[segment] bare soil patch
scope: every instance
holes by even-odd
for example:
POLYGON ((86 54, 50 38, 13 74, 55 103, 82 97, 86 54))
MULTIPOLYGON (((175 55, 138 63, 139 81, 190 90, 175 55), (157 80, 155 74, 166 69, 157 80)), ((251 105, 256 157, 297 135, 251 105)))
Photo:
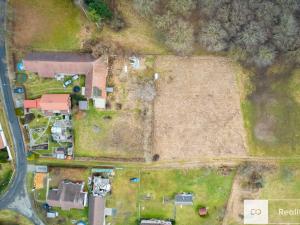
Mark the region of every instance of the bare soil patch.
POLYGON ((83 168, 65 168, 55 167, 51 167, 49 171, 51 180, 50 185, 52 187, 58 187, 59 183, 63 180, 80 181, 84 181, 87 179, 89 171, 87 169, 83 168))
POLYGON ((228 59, 220 57, 189 57, 164 56, 156 58, 155 68, 160 74, 160 78, 157 82, 157 96, 154 103, 154 119, 153 154, 160 154, 160 159, 174 159, 183 160, 200 158, 202 156, 237 156, 246 155, 246 142, 245 133, 240 106, 240 98, 233 67, 228 59))

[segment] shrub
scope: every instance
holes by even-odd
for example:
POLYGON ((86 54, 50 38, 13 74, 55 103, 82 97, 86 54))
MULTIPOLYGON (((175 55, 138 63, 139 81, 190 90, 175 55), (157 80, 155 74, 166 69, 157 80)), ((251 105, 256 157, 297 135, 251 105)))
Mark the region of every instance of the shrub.
POLYGON ((166 43, 171 49, 180 54, 190 53, 192 51, 194 42, 194 34, 193 27, 189 25, 189 23, 179 19, 177 22, 172 25, 166 36, 166 43))
POLYGON ((168 5, 171 11, 177 14, 177 13, 183 15, 188 15, 196 8, 196 4, 194 0, 170 0, 168 5))
POLYGON ((86 5, 87 3, 88 9, 88 13, 90 17, 93 21, 97 22, 102 19, 107 20, 111 19, 113 15, 112 11, 110 9, 104 0, 85 0, 86 5))
POLYGON ((198 40, 207 50, 212 51, 219 51, 223 50, 227 48, 227 44, 226 40, 228 35, 226 31, 222 28, 221 24, 217 21, 212 21, 204 26, 199 34, 198 40))
POLYGON ((284 15, 280 18, 280 22, 279 25, 274 28, 274 43, 276 47, 283 51, 293 50, 297 47, 299 48, 300 43, 298 41, 298 47, 297 44, 299 32, 299 26, 295 19, 293 15, 284 15))
POLYGON ((115 31, 119 31, 123 29, 126 25, 126 24, 122 16, 117 12, 116 11, 111 21, 110 22, 110 27, 115 31))
POLYGON ((267 40, 267 35, 265 29, 261 25, 256 22, 252 21, 249 25, 248 24, 245 28, 243 32, 242 31, 238 37, 238 42, 250 52, 254 51, 256 47, 263 43, 267 40))
POLYGON ((141 15, 145 17, 148 17, 153 15, 157 6, 158 6, 159 0, 133 0, 133 3, 134 7, 140 14, 141 15))
POLYGON ((158 16, 154 17, 155 25, 156 28, 162 31, 166 31, 170 29, 170 28, 174 22, 175 20, 176 22, 176 17, 172 13, 171 11, 167 11, 164 15, 160 16, 158 16))
POLYGON ((267 66, 272 64, 274 59, 276 55, 276 53, 273 47, 269 47, 263 46, 259 49, 258 54, 258 55, 254 57, 254 62, 255 62, 257 66, 262 67, 267 66))

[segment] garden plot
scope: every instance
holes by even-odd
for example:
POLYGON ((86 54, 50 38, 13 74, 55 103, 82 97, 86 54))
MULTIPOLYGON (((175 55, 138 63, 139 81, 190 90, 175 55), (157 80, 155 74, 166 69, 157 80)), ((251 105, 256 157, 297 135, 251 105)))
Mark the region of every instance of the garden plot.
POLYGON ((52 156, 55 150, 60 147, 69 149, 68 148, 73 146, 73 136, 72 132, 73 132, 71 123, 68 119, 64 119, 62 115, 58 116, 44 117, 41 113, 37 111, 33 111, 34 115, 34 119, 26 126, 29 134, 29 143, 30 149, 36 151, 43 155, 52 156))
POLYGON ((134 225, 142 218, 154 218, 175 220, 177 225, 196 225, 200 224, 211 225, 211 224, 218 225, 222 223, 225 209, 230 192, 235 169, 228 168, 227 173, 221 173, 218 168, 202 168, 196 169, 173 170, 169 169, 151 170, 137 170, 131 169, 117 170, 112 182, 112 195, 107 198, 107 207, 112 207, 117 209, 117 215, 114 217, 109 217, 107 222, 113 225, 134 225), (187 206, 174 205, 174 199, 175 195, 183 192, 188 192, 193 194, 193 205, 187 206), (208 215, 205 217, 200 217, 197 210, 201 207, 208 207, 208 215), (130 182, 130 178, 140 178, 140 183, 134 183, 130 182))
POLYGON ((219 57, 189 57, 161 56, 156 59, 155 67, 156 71, 160 73, 160 78, 157 82, 157 95, 154 105, 154 153, 159 154, 161 159, 176 159, 180 160, 195 159, 205 156, 241 156, 246 155, 247 151, 245 133, 240 106, 240 98, 233 66, 228 59, 219 57))
POLYGON ((25 82, 23 83, 25 87, 26 91, 26 95, 27 99, 35 99, 40 97, 44 94, 61 94, 66 93, 70 94, 73 93, 73 89, 76 85, 77 86, 81 88, 85 86, 85 77, 86 76, 82 75, 78 77, 80 78, 72 82, 69 86, 65 87, 63 86, 65 81, 69 80, 73 80, 71 76, 65 76, 64 79, 60 80, 61 81, 54 79, 56 78, 43 78, 35 74, 29 73, 27 73, 27 78, 25 82))
MULTIPOLYGON (((77 113, 74 117, 74 122, 76 155, 88 157, 108 157, 132 159, 142 161, 149 150, 149 146, 151 142, 152 121, 153 109, 153 102, 155 95, 155 90, 152 77, 152 66, 149 58, 140 69, 133 69, 128 58, 116 57, 111 68, 111 73, 108 79, 108 86, 113 88, 113 93, 108 94, 107 102, 108 108, 104 111, 96 110, 91 104, 87 111, 77 113), (127 64, 127 73, 124 68, 127 64)), ((144 64, 145 59, 141 59, 141 64, 144 64)), ((148 159, 152 159, 151 154, 148 159)))

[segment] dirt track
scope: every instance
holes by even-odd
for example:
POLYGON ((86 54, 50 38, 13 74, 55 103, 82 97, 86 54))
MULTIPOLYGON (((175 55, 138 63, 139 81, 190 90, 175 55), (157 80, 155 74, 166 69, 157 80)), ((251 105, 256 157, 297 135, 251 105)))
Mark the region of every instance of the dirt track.
POLYGON ((160 154, 160 159, 166 160, 170 159, 185 160, 207 156, 246 156, 246 144, 245 131, 243 125, 242 115, 240 109, 240 99, 233 68, 229 60, 219 57, 187 57, 163 56, 157 58, 155 66, 156 70, 160 72, 160 78, 157 82, 157 96, 155 100, 154 109, 155 114, 154 123, 154 153, 160 154))

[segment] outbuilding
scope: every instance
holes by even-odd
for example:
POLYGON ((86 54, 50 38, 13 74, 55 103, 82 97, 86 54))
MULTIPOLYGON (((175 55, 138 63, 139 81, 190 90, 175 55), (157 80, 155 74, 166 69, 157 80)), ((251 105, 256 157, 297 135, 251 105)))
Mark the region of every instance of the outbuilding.
POLYGON ((177 194, 175 197, 175 204, 178 205, 193 205, 193 195, 189 193, 184 193, 180 194, 177 194))

